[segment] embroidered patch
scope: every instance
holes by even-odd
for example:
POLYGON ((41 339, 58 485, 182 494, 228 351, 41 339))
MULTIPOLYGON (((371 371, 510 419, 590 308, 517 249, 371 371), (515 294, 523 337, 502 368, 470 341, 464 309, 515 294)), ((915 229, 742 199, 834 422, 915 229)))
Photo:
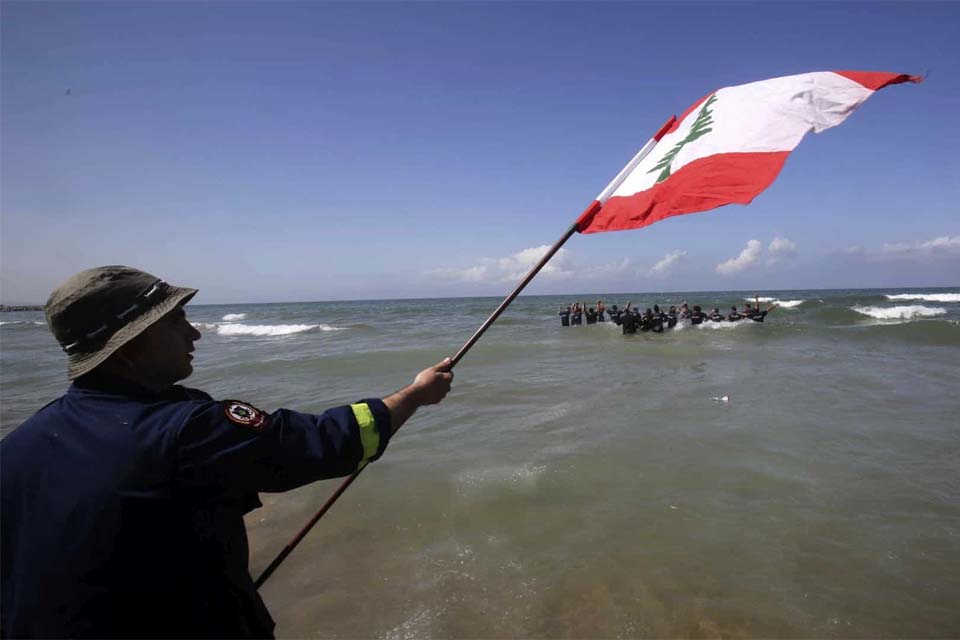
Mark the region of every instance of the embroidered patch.
POLYGON ((233 422, 250 428, 258 432, 264 431, 270 424, 268 415, 250 404, 233 400, 226 400, 223 404, 226 417, 233 422))

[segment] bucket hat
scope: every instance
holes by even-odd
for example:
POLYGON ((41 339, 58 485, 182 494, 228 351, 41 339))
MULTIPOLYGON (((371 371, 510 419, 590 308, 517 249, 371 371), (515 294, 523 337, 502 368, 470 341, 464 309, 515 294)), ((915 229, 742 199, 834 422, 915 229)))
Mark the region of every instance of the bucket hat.
POLYGON ((44 308, 47 324, 63 350, 68 354, 68 379, 73 380, 91 371, 121 347, 176 307, 186 303, 197 293, 197 289, 173 286, 150 274, 127 266, 113 265, 85 270, 71 277, 52 292, 44 308))

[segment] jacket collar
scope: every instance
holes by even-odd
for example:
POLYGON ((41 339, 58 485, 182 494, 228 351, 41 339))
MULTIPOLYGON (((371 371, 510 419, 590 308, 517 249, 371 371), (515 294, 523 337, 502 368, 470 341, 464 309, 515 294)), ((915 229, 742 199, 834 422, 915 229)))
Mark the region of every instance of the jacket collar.
POLYGON ((130 380, 115 376, 96 372, 92 372, 75 380, 68 390, 69 394, 97 393, 124 396, 145 399, 171 399, 180 398, 183 394, 183 388, 178 385, 173 385, 162 391, 157 392, 142 386, 130 380))

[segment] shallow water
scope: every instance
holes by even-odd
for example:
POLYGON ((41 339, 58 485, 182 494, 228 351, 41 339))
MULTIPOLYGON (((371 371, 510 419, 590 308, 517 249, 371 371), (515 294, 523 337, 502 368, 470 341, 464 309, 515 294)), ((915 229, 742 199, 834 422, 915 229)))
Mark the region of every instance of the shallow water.
MULTIPOLYGON (((458 364, 454 390, 442 405, 420 411, 275 574, 262 590, 283 637, 438 637, 960 637, 960 294, 956 289, 772 292, 760 294, 782 304, 764 323, 726 323, 627 337, 611 324, 561 328, 554 313, 572 297, 522 297, 458 364)), ((489 298, 189 307, 189 316, 203 331, 190 385, 272 409, 283 406, 310 411, 372 395, 384 395, 409 382, 416 371, 456 351, 500 301, 489 298)), ((63 359, 37 313, 5 313, 0 320, 0 420, 5 433, 63 390, 63 359)), ((263 495, 265 507, 250 514, 251 572, 258 575, 340 482, 328 481, 283 494, 263 495)), ((606 303, 740 305, 744 293, 579 295, 606 303)))

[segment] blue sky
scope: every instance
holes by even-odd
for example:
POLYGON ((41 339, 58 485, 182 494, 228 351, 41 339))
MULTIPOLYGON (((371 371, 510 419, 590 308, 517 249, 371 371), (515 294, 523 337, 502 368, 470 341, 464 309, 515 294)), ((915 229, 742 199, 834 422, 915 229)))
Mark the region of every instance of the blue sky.
POLYGON ((960 117, 960 3, 658 4, 92 3, 2 3, 0 232, 0 301, 41 303, 55 285, 77 270, 103 264, 131 264, 174 282, 200 287, 199 303, 505 294, 542 245, 550 245, 661 124, 711 89, 806 71, 852 69, 931 74, 925 84, 893 86, 878 93, 842 126, 805 138, 776 182, 752 204, 670 219, 642 230, 573 237, 551 268, 527 289, 532 293, 960 285, 960 117), (739 257, 733 268, 717 266, 739 257))

